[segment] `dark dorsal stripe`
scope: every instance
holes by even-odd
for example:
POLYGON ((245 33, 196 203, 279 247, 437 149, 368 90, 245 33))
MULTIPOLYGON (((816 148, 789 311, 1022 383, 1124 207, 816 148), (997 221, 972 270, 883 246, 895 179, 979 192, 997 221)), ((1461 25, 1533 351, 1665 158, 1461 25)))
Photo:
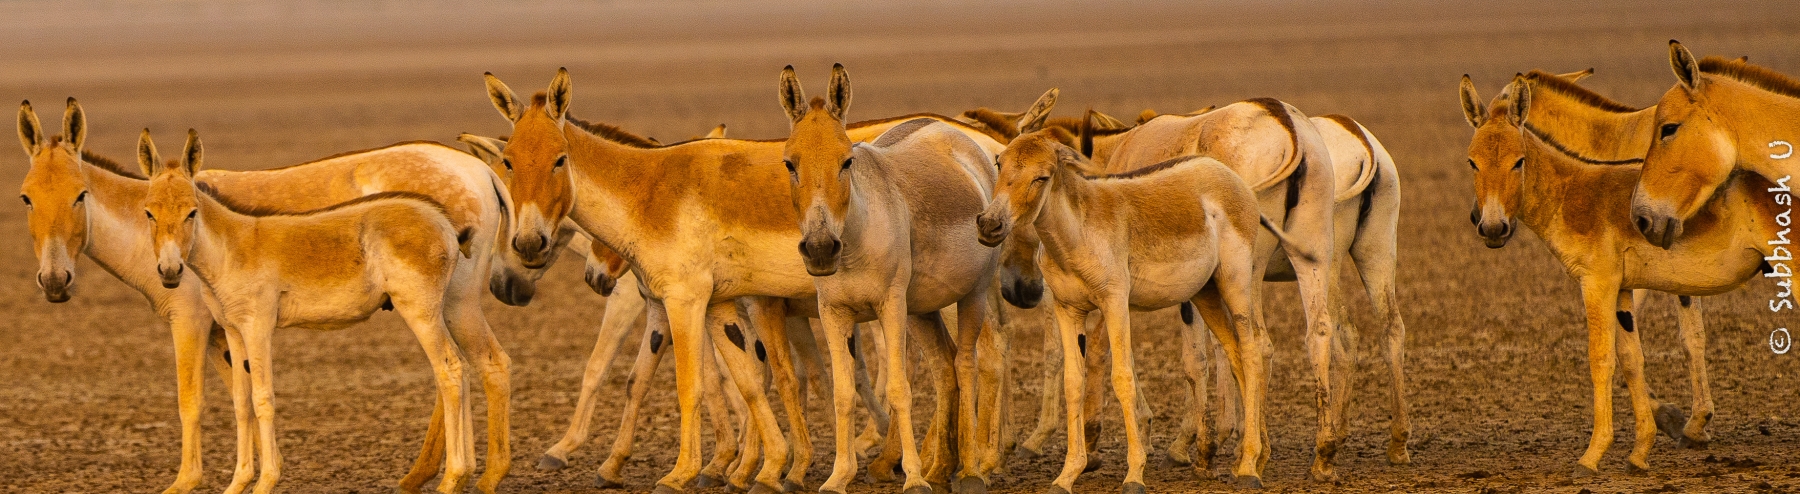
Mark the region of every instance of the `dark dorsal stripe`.
POLYGON ((359 150, 343 152, 317 159, 301 163, 279 167, 264 169, 255 171, 265 171, 280 170, 302 166, 358 154, 366 153, 398 147, 413 145, 430 145, 464 152, 438 142, 426 140, 412 140, 399 142, 383 146, 359 150))
POLYGON ((81 154, 83 162, 119 176, 140 180, 145 180, 148 178, 141 174, 139 170, 127 168, 108 158, 91 153, 84 150, 81 154))
POLYGON ((663 146, 655 141, 624 130, 618 126, 602 123, 585 121, 572 115, 565 115, 566 121, 591 134, 616 143, 638 148, 656 148, 663 146))
POLYGON ((231 198, 220 193, 211 183, 195 183, 196 189, 210 197, 228 209, 239 214, 258 217, 293 216, 311 216, 371 202, 387 200, 413 200, 423 202, 449 218, 449 213, 443 205, 427 195, 406 191, 385 191, 358 197, 347 201, 316 209, 299 211, 286 210, 275 207, 242 204, 231 198))
POLYGON ((1181 163, 1194 159, 1199 159, 1190 155, 1173 158, 1154 164, 1119 173, 1100 175, 1082 175, 1083 177, 1091 180, 1098 179, 1126 179, 1142 177, 1156 173, 1173 167, 1181 163))
POLYGON ((1618 160, 1601 160, 1584 156, 1572 150, 1550 137, 1534 126, 1529 121, 1522 125, 1525 131, 1561 154, 1584 163, 1598 165, 1618 165, 1643 164, 1644 158, 1634 158, 1618 160))
POLYGON ((1786 75, 1767 68, 1732 59, 1713 56, 1707 56, 1699 62, 1699 68, 1702 73, 1729 78, 1762 89, 1781 95, 1794 98, 1800 98, 1800 82, 1786 75))
POLYGON ((1559 76, 1538 70, 1534 70, 1527 76, 1533 91, 1548 91, 1571 99, 1576 102, 1597 110, 1613 113, 1632 113, 1642 110, 1615 101, 1602 95, 1559 76))
POLYGON ((1267 113, 1278 121, 1288 133, 1290 137, 1290 147, 1298 152, 1297 135, 1292 115, 1288 112, 1285 104, 1277 99, 1264 97, 1245 100, 1244 102, 1259 106, 1267 113))
POLYGON ((886 148, 904 140, 919 130, 937 121, 927 118, 917 118, 900 124, 882 133, 872 144, 876 147, 886 148))
POLYGON ((983 131, 1000 142, 1008 142, 1017 137, 1018 133, 1018 127, 997 112, 985 107, 966 111, 961 115, 986 127, 983 131))
POLYGON ((1334 122, 1359 139, 1366 152, 1367 159, 1373 160, 1375 156, 1371 143, 1359 124, 1348 116, 1337 114, 1329 114, 1321 117, 1334 122))

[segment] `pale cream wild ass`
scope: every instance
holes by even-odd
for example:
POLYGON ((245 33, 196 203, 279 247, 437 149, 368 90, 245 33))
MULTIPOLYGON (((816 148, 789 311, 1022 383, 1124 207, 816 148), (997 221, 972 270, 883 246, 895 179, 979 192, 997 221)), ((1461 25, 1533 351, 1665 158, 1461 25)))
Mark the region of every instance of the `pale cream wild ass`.
MULTIPOLYGON (((857 322, 879 320, 884 331, 889 392, 898 401, 907 372, 902 327, 925 326, 932 332, 948 332, 938 311, 956 303, 957 440, 960 463, 954 490, 966 493, 985 491, 983 466, 985 437, 977 432, 977 340, 983 331, 995 331, 987 313, 999 251, 981 244, 973 221, 993 187, 994 168, 984 149, 956 128, 931 119, 912 120, 889 129, 869 145, 853 144, 846 132, 845 117, 853 96, 846 70, 835 64, 827 96, 808 101, 791 65, 782 72, 779 96, 793 127, 782 154, 790 177, 796 223, 803 236, 798 246, 808 273, 816 277, 820 314, 832 363, 836 419, 836 462, 820 492, 845 492, 857 466, 851 446, 852 362, 846 342, 857 322)), ((911 475, 917 468, 909 415, 901 413, 893 417, 908 477, 904 492, 931 492, 925 479, 911 475)))
MULTIPOLYGON (((22 199, 27 203, 42 273, 65 273, 40 278, 72 280, 74 254, 84 253, 126 283, 144 294, 175 334, 184 441, 182 473, 169 491, 187 492, 200 482, 198 413, 201 400, 201 350, 212 333, 212 346, 224 349, 223 332, 213 323, 214 315, 203 303, 198 281, 169 290, 151 275, 155 255, 148 248, 151 229, 140 209, 148 183, 137 173, 81 151, 88 122, 79 104, 71 98, 65 116, 66 138, 46 138, 27 102, 20 110, 20 135, 33 164, 22 187, 22 199)), ((536 273, 521 270, 509 251, 490 248, 505 214, 497 179, 463 154, 434 143, 402 143, 387 147, 339 155, 310 163, 265 171, 202 170, 198 178, 244 205, 292 211, 312 210, 382 191, 408 191, 425 194, 450 207, 453 223, 483 232, 474 242, 484 252, 493 252, 492 275, 495 286, 514 285, 517 280, 535 279, 536 273)), ((478 363, 488 399, 489 467, 478 486, 489 493, 506 473, 510 460, 508 432, 510 393, 508 363, 479 310, 467 310, 448 321, 459 346, 478 363)), ((443 457, 441 409, 434 412, 431 429, 411 472, 399 483, 402 491, 413 492, 436 474, 443 457)), ((248 405, 238 402, 239 454, 234 478, 227 492, 242 490, 255 477, 253 429, 248 405)), ((457 296, 478 301, 488 255, 458 265, 457 296)), ((47 295, 67 294, 67 284, 47 288, 47 295)), ((233 399, 247 398, 248 387, 237 387, 233 399)))
POLYGON ((269 212, 226 203, 208 187, 192 181, 202 162, 202 145, 192 129, 180 160, 163 166, 146 129, 139 141, 139 163, 151 180, 144 207, 153 226, 152 245, 157 259, 156 267, 165 288, 178 287, 188 266, 205 285, 208 304, 219 314, 230 345, 246 363, 257 420, 261 464, 256 493, 271 493, 281 475, 281 458, 275 437, 271 335, 277 327, 340 329, 366 319, 376 311, 391 306, 412 328, 433 366, 442 406, 447 457, 441 492, 461 492, 474 465, 472 433, 465 396, 463 358, 446 325, 446 315, 460 313, 452 288, 457 263, 471 257, 472 228, 457 229, 442 206, 421 193, 383 192, 308 213, 269 212))
MULTIPOLYGON (((1646 110, 1633 110, 1548 73, 1534 72, 1528 77, 1520 74, 1509 86, 1509 102, 1497 111, 1469 112, 1471 123, 1481 123, 1469 155, 1477 176, 1477 211, 1471 215, 1486 243, 1494 249, 1504 245, 1515 229, 1499 227, 1519 220, 1540 236, 1581 284, 1586 312, 1595 422, 1589 446, 1574 470, 1575 477, 1597 474, 1599 460, 1612 442, 1612 383, 1617 361, 1622 358, 1634 416, 1635 444, 1626 464, 1629 471, 1645 471, 1659 420, 1672 436, 1703 442, 1705 421, 1711 417, 1710 394, 1705 390, 1704 343, 1698 310, 1686 296, 1681 320, 1695 388, 1696 412, 1678 437, 1673 425, 1680 420, 1678 409, 1657 410, 1643 379, 1641 345, 1632 314, 1639 296, 1626 296, 1626 290, 1651 289, 1685 296, 1711 295, 1733 290, 1753 277, 1762 261, 1756 247, 1760 239, 1771 237, 1774 225, 1759 219, 1771 216, 1775 205, 1763 188, 1770 184, 1753 175, 1744 177, 1707 205, 1698 227, 1668 249, 1655 249, 1634 227, 1629 200, 1642 168, 1632 140, 1650 137, 1646 110), (1520 157, 1510 162, 1493 160, 1512 145, 1484 138, 1484 134, 1508 131, 1521 133, 1516 149, 1520 157), (1503 126, 1491 127, 1493 119, 1505 119, 1503 126)), ((1479 110, 1471 86, 1463 86, 1465 110, 1479 110)))
MULTIPOLYGON (((979 221, 983 244, 998 245, 1016 224, 1034 224, 1042 244, 1044 277, 1052 297, 1065 363, 1081 360, 1079 338, 1087 313, 1101 310, 1113 355, 1111 384, 1124 412, 1128 449, 1124 493, 1144 493, 1142 473, 1146 452, 1135 401, 1137 392, 1129 332, 1130 311, 1171 307, 1191 301, 1230 315, 1230 324, 1213 325, 1241 380, 1246 409, 1239 478, 1246 485, 1260 485, 1260 466, 1266 460, 1260 398, 1267 352, 1252 312, 1257 297, 1257 260, 1253 248, 1259 223, 1281 237, 1276 226, 1257 212, 1255 196, 1231 170, 1208 158, 1183 158, 1123 175, 1092 177, 1082 174, 1079 153, 1065 144, 1059 128, 1022 135, 1000 156, 1001 180, 979 221)), ((1063 370, 1069 438, 1065 464, 1050 492, 1072 492, 1074 480, 1087 464, 1080 399, 1086 385, 1081 367, 1069 366, 1063 370)))

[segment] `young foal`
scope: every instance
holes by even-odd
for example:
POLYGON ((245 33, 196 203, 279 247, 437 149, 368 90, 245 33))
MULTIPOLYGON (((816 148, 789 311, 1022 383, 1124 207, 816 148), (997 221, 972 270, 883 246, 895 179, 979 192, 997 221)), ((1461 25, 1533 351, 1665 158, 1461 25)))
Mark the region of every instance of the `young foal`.
MULTIPOLYGON (((835 403, 836 462, 820 492, 845 492, 857 466, 851 445, 852 363, 846 342, 857 322, 879 320, 882 324, 890 396, 905 396, 896 387, 908 374, 901 328, 923 325, 933 332, 946 331, 938 311, 955 303, 958 319, 956 340, 957 440, 961 471, 954 488, 959 492, 984 492, 984 437, 977 436, 976 342, 982 332, 991 330, 988 304, 999 251, 980 244, 973 219, 993 185, 994 168, 985 151, 959 130, 931 119, 916 119, 893 127, 869 145, 853 144, 846 132, 845 115, 852 98, 848 77, 841 65, 835 65, 827 97, 807 101, 791 65, 782 71, 781 100, 793 127, 783 153, 790 180, 801 239, 798 250, 818 289, 819 312, 831 356, 835 403)), ((905 413, 893 417, 906 469, 917 468, 910 419, 905 413)), ((908 478, 906 492, 931 492, 922 479, 908 478)))
MULTIPOLYGON (((1687 222, 1743 170, 1780 185, 1764 194, 1790 187, 1785 180, 1800 174, 1800 159, 1793 158, 1794 143, 1800 142, 1800 81, 1765 67, 1749 64, 1746 60, 1709 57, 1697 61, 1683 45, 1670 40, 1670 62, 1679 82, 1660 99, 1653 118, 1654 139, 1647 141, 1642 180, 1636 187, 1632 204, 1637 226, 1651 242, 1666 248, 1686 234, 1687 222)), ((1793 256, 1774 253, 1773 245, 1763 245, 1758 249, 1772 258, 1793 256)))
POLYGON ((445 324, 446 315, 459 309, 445 306, 457 262, 469 256, 473 229, 456 229, 442 206, 422 195, 400 192, 377 194, 310 213, 277 213, 235 208, 193 179, 202 162, 202 145, 192 129, 180 161, 163 166, 146 129, 139 141, 139 163, 152 178, 144 209, 152 224, 158 271, 166 288, 178 287, 188 266, 205 285, 226 329, 230 346, 244 355, 259 426, 261 470, 255 492, 271 493, 280 477, 280 457, 275 438, 270 336, 277 327, 342 328, 363 320, 382 308, 391 307, 406 320, 428 355, 435 372, 444 413, 447 465, 440 492, 461 493, 474 462, 462 357, 445 324))
MULTIPOLYGON (((1767 183, 1750 176, 1705 207, 1706 229, 1682 238, 1671 250, 1653 249, 1631 224, 1629 197, 1641 171, 1635 158, 1629 158, 1630 140, 1642 127, 1644 111, 1633 111, 1550 74, 1538 72, 1514 78, 1506 106, 1482 115, 1471 111, 1471 123, 1481 123, 1469 155, 1476 172, 1477 210, 1471 215, 1487 245, 1494 248, 1503 247, 1514 231, 1510 226, 1516 218, 1539 235, 1582 285, 1589 332, 1589 361, 1594 389, 1595 425, 1587 452, 1579 459, 1576 476, 1596 474, 1600 458, 1612 441, 1612 384, 1616 350, 1622 355, 1634 414, 1636 443, 1628 459, 1628 469, 1644 471, 1659 421, 1643 379, 1641 346, 1631 312, 1637 298, 1624 296, 1627 289, 1653 289, 1684 296, 1711 295, 1735 289, 1753 276, 1761 261, 1753 244, 1768 233, 1768 225, 1757 223, 1755 213, 1772 208, 1760 187, 1767 183), (1520 133, 1515 162, 1494 161, 1495 151, 1513 145, 1483 140, 1483 135, 1508 130, 1520 133), (1616 132, 1625 142, 1618 150, 1586 144, 1609 142, 1601 136, 1616 132), (1582 126, 1579 119, 1597 112, 1614 114, 1582 126), (1566 133, 1550 134, 1537 126, 1541 122, 1566 133), (1491 127, 1493 119, 1505 119, 1504 126, 1491 127)), ((1710 411, 1710 398, 1704 391, 1703 344, 1697 309, 1684 297, 1683 331, 1696 384, 1696 421, 1689 421, 1686 437, 1698 436, 1710 411)), ((1465 109, 1480 109, 1468 84, 1464 86, 1465 109)))
MULTIPOLYGON (((30 212, 34 244, 55 248, 39 248, 41 279, 72 280, 74 254, 82 252, 147 298, 175 335, 183 431, 182 471, 169 491, 188 492, 200 481, 198 423, 201 398, 202 350, 209 342, 224 356, 224 334, 214 323, 214 314, 203 302, 198 280, 173 289, 165 288, 152 274, 156 255, 149 249, 151 226, 140 210, 149 183, 132 171, 81 151, 88 122, 80 105, 71 99, 65 114, 65 138, 45 138, 30 104, 21 105, 19 134, 33 163, 20 190, 30 212)), ((452 223, 478 231, 475 246, 493 255, 457 264, 456 297, 479 302, 484 274, 490 275, 497 291, 529 292, 529 281, 542 273, 523 269, 508 249, 495 250, 493 240, 504 218, 503 197, 494 175, 462 153, 434 143, 415 142, 350 153, 285 168, 251 171, 202 170, 198 178, 243 205, 288 211, 312 210, 382 191, 408 191, 426 194, 450 208, 452 223)), ((477 487, 489 493, 506 474, 511 460, 508 433, 510 390, 508 363, 476 303, 456 304, 467 309, 447 321, 460 348, 478 364, 488 400, 488 467, 477 487)), ((412 492, 436 474, 443 457, 441 409, 434 412, 431 429, 411 472, 400 483, 401 491, 412 492)), ((253 429, 248 405, 238 404, 239 458, 229 492, 242 491, 255 476, 253 429)), ((67 283, 46 286, 46 296, 67 296, 67 283)), ((234 400, 247 399, 247 384, 234 388, 234 400)), ((244 376, 226 372, 227 384, 244 376)))
MULTIPOLYGON (((1230 315, 1230 326, 1213 326, 1243 384, 1246 432, 1237 473, 1246 485, 1260 485, 1259 472, 1268 455, 1264 447, 1260 392, 1265 383, 1266 348, 1252 312, 1257 296, 1257 260, 1253 248, 1259 220, 1279 238, 1283 236, 1269 220, 1259 218, 1255 196, 1231 170, 1208 158, 1183 158, 1127 174, 1091 178, 1080 173, 1078 152, 1060 143, 1059 128, 1020 136, 1002 153, 1000 185, 979 220, 982 243, 997 246, 1016 224, 1034 224, 1042 244, 1045 279, 1052 295, 1066 363, 1081 361, 1084 321, 1088 312, 1102 311, 1113 358, 1111 383, 1125 416, 1128 453, 1125 493, 1143 493, 1142 471, 1146 453, 1140 430, 1129 328, 1130 310, 1155 310, 1191 301, 1230 315)), ((1079 366, 1067 366, 1064 371, 1069 443, 1064 467, 1051 492, 1072 492, 1074 480, 1087 464, 1080 399, 1085 382, 1079 366)))

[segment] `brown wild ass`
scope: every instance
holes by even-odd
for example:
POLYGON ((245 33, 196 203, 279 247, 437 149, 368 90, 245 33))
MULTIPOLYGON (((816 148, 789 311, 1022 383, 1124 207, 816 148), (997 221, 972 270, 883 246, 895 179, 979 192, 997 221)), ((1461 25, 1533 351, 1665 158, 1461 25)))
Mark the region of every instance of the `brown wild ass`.
MULTIPOLYGON (((65 136, 46 139, 28 103, 21 107, 19 133, 33 164, 21 189, 29 210, 42 273, 65 273, 60 279, 72 280, 73 256, 82 252, 147 297, 175 335, 184 442, 182 472, 169 492, 187 492, 200 482, 198 413, 201 400, 201 349, 208 344, 223 351, 224 332, 215 325, 213 312, 204 304, 197 278, 178 288, 164 288, 152 274, 156 255, 148 249, 152 231, 140 208, 149 183, 135 171, 83 152, 87 122, 80 105, 71 98, 65 116, 65 136)), ((383 191, 408 191, 426 194, 451 208, 453 223, 482 233, 474 242, 484 252, 493 252, 492 277, 497 288, 537 276, 506 260, 510 252, 490 247, 503 219, 502 197, 494 176, 463 154, 434 143, 404 143, 382 148, 343 154, 314 162, 271 170, 250 171, 202 170, 198 179, 242 204, 274 210, 307 211, 383 191)), ((510 465, 508 430, 510 387, 507 360, 478 309, 455 315, 448 323, 459 347, 479 364, 488 402, 489 466, 478 486, 490 493, 510 465)), ((441 410, 437 410, 420 456, 400 488, 411 493, 437 473, 443 455, 441 410)), ((242 491, 255 476, 253 428, 247 401, 236 402, 240 453, 229 492, 242 491)), ((490 256, 458 264, 456 288, 461 297, 477 301, 490 256)), ((67 283, 46 287, 47 295, 67 295, 67 283)), ((248 400, 246 383, 234 390, 234 399, 248 400)), ((227 373, 227 384, 246 377, 227 373)))
MULTIPOLYGON (((1653 243, 1666 248, 1688 233, 1688 222, 1743 171, 1755 174, 1777 185, 1764 192, 1771 195, 1791 189, 1788 179, 1800 173, 1800 159, 1793 158, 1795 142, 1800 142, 1800 81, 1765 67, 1749 64, 1746 59, 1705 58, 1697 61, 1682 44, 1670 40, 1670 62, 1679 82, 1665 93, 1656 107, 1652 132, 1644 159, 1644 174, 1636 188, 1632 204, 1638 228, 1653 243)), ((1775 248, 1782 237, 1768 236, 1758 249, 1773 260, 1793 257, 1790 248, 1775 248)), ((1790 298, 1786 310, 1793 310, 1790 298)))
MULTIPOLYGON (((1113 356, 1111 383, 1125 416, 1128 454, 1124 493, 1144 493, 1142 474, 1146 453, 1138 414, 1129 320, 1131 310, 1152 310, 1191 302, 1229 314, 1231 325, 1214 325, 1244 388, 1246 438, 1241 444, 1240 481, 1259 486, 1260 466, 1268 457, 1262 443, 1261 402, 1255 395, 1265 381, 1263 337, 1252 314, 1258 288, 1254 250, 1258 221, 1280 238, 1282 234, 1257 212, 1255 196, 1231 170, 1208 158, 1183 158, 1128 174, 1094 177, 1080 173, 1082 158, 1054 128, 1016 138, 1000 157, 1000 182, 978 222, 983 244, 998 245, 1015 225, 1033 224, 1042 244, 1043 275, 1052 297, 1065 363, 1080 362, 1086 313, 1101 311, 1113 356)), ((1068 451, 1062 471, 1050 492, 1072 492, 1075 479, 1088 464, 1080 400, 1085 388, 1083 366, 1066 366, 1063 373, 1068 423, 1068 451)))
POLYGON ((153 227, 152 244, 157 260, 156 269, 166 288, 178 288, 188 267, 205 284, 208 304, 220 315, 230 347, 244 356, 257 418, 261 465, 256 493, 271 493, 281 475, 281 459, 275 438, 270 336, 277 327, 305 327, 327 330, 344 328, 390 306, 405 319, 433 363, 442 407, 447 458, 441 493, 461 492, 474 465, 471 421, 468 417, 463 358, 446 325, 447 315, 465 311, 448 303, 478 304, 477 300, 459 300, 451 287, 459 258, 470 258, 474 229, 453 226, 445 208, 424 195, 405 192, 383 192, 308 213, 273 212, 224 202, 210 187, 193 181, 202 161, 202 145, 192 129, 180 160, 163 166, 146 129, 139 141, 139 164, 151 180, 144 207, 153 227))
MULTIPOLYGON (((977 341, 983 332, 995 331, 987 314, 999 251, 981 244, 974 222, 993 186, 994 167, 984 148, 954 127, 928 118, 909 121, 891 128, 870 144, 853 144, 846 131, 845 116, 852 97, 847 71, 835 64, 826 97, 807 100, 791 65, 781 72, 780 97, 793 128, 782 154, 790 179, 801 256, 818 289, 819 312, 831 356, 836 418, 836 457, 832 474, 820 488, 821 492, 846 492, 858 464, 851 446, 852 364, 847 342, 857 322, 880 320, 884 333, 889 392, 896 402, 904 400, 907 371, 903 330, 910 325, 934 333, 948 332, 938 311, 956 303, 957 434, 960 468, 954 490, 974 494, 985 490, 984 437, 977 432, 977 341)), ((902 411, 893 418, 908 477, 905 492, 931 492, 925 479, 912 475, 917 463, 909 415, 902 411)))
POLYGON ((1705 390, 1704 342, 1698 309, 1688 297, 1721 293, 1737 288, 1754 275, 1761 261, 1753 244, 1771 225, 1760 224, 1754 212, 1769 209, 1758 188, 1767 183, 1747 178, 1705 208, 1705 229, 1682 239, 1669 250, 1655 249, 1632 226, 1629 197, 1642 169, 1632 141, 1640 132, 1648 138, 1647 110, 1634 110, 1579 87, 1564 77, 1534 71, 1530 76, 1520 75, 1507 87, 1511 95, 1490 110, 1483 110, 1466 78, 1462 89, 1466 117, 1479 129, 1470 149, 1470 162, 1476 173, 1477 209, 1470 216, 1488 247, 1501 248, 1516 230, 1510 226, 1517 220, 1537 233, 1581 284, 1586 310, 1596 423, 1586 453, 1580 458, 1574 476, 1597 474, 1599 460, 1612 441, 1612 383, 1617 361, 1622 359, 1634 414, 1635 443, 1627 469, 1643 472, 1659 421, 1672 436, 1703 443, 1703 428, 1711 413, 1710 394, 1705 390), (1651 289, 1683 296, 1683 335, 1695 388, 1696 412, 1680 437, 1672 426, 1681 419, 1679 410, 1669 406, 1657 411, 1643 378, 1643 355, 1632 312, 1641 296, 1626 294, 1633 289, 1651 289), (1517 132, 1519 141, 1508 142, 1496 135, 1517 132))

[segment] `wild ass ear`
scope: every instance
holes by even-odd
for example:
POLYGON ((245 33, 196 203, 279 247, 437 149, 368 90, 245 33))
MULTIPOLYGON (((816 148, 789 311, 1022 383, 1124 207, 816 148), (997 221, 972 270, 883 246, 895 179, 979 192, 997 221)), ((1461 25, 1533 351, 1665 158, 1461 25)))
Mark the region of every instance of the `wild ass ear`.
POLYGON ((832 75, 828 88, 826 108, 831 115, 839 121, 841 126, 844 122, 852 97, 850 82, 847 72, 841 64, 833 64, 832 75))
POLYGON ((1052 87, 1041 95, 1019 118, 1019 129, 1020 133, 1034 132, 1043 128, 1060 94, 1059 88, 1052 87))
POLYGON ((1581 71, 1559 74, 1558 77, 1569 82, 1578 82, 1590 76, 1594 73, 1594 68, 1589 68, 1581 71))
POLYGON ((497 139, 465 133, 458 135, 457 141, 467 144, 469 153, 491 165, 498 164, 503 155, 505 142, 497 139))
POLYGON ((782 106, 789 118, 791 123, 796 123, 805 115, 807 107, 804 91, 799 82, 793 66, 788 64, 783 70, 780 77, 779 90, 782 106))
POLYGON ((1479 128, 1485 121, 1486 109, 1484 104, 1480 101, 1477 91, 1469 75, 1465 74, 1462 77, 1459 89, 1462 109, 1466 120, 1472 127, 1479 128))
POLYGON ((523 114, 523 108, 514 92, 490 72, 486 72, 484 76, 486 88, 491 101, 501 114, 509 120, 516 122, 523 114))
POLYGON ((1509 123, 1515 126, 1523 126, 1526 122, 1532 94, 1531 82, 1522 74, 1516 74, 1514 80, 1509 85, 1511 96, 1510 110, 1508 114, 1509 123))
POLYGON ((1741 64, 1748 63, 1748 57, 1747 55, 1745 56, 1741 56, 1735 59, 1735 63, 1739 63, 1741 64))
POLYGON ((21 102, 18 119, 18 130, 22 146, 28 156, 34 156, 41 150, 43 142, 43 132, 36 114, 28 100, 21 102))
POLYGON ((1118 130, 1131 127, 1115 117, 1090 109, 1089 108, 1087 117, 1092 120, 1093 128, 1105 130, 1118 130))
POLYGON ((145 128, 142 132, 139 140, 137 157, 141 170, 145 176, 154 177, 158 170, 158 165, 161 161, 150 134, 149 129, 145 128))
POLYGON ((1137 118, 1137 123, 1141 125, 1160 115, 1155 110, 1146 108, 1148 109, 1141 111, 1137 118))
POLYGON ((179 166, 180 170, 185 173, 187 177, 191 178, 196 176, 202 165, 203 151, 202 143, 195 129, 189 128, 188 135, 179 166))
POLYGON ((727 134, 727 128, 726 124, 721 123, 703 136, 703 138, 718 139, 726 138, 727 134))
POLYGON ((549 117, 555 120, 560 120, 565 116, 570 104, 571 79, 566 68, 559 68, 558 72, 551 82, 547 92, 546 109, 549 117))
POLYGON ((88 128, 83 109, 74 98, 70 97, 67 102, 64 118, 64 134, 74 151, 75 155, 79 156, 84 147, 88 128))
POLYGON ((1690 92, 1698 90, 1703 82, 1700 76, 1700 72, 1697 61, 1689 51, 1676 40, 1669 40, 1671 66, 1681 85, 1690 92))

